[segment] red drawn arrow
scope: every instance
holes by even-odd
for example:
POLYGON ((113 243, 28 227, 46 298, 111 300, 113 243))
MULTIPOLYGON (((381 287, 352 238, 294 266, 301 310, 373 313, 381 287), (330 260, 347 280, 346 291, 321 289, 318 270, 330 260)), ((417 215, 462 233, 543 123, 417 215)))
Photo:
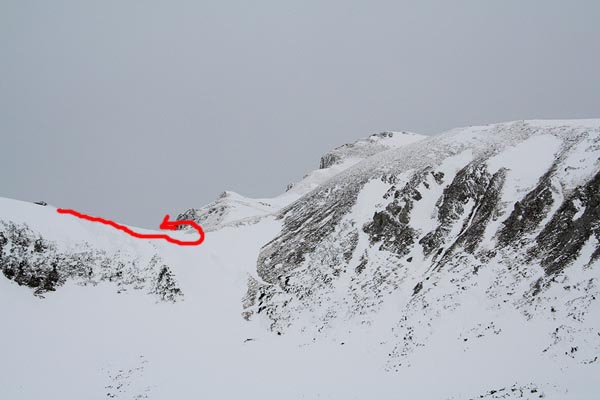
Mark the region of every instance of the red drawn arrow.
POLYGON ((192 246, 199 245, 204 241, 205 235, 203 229, 195 222, 190 220, 176 221, 169 221, 169 216, 167 213, 159 227, 161 230, 177 230, 177 227, 181 225, 189 225, 199 233, 199 239, 192 241, 187 241, 175 239, 166 234, 148 234, 138 233, 132 230, 128 227, 117 223, 113 221, 80 213, 74 210, 57 208, 57 212, 61 214, 69 214, 79 218, 93 222, 97 222, 111 226, 128 234, 134 237, 142 239, 164 239, 171 243, 184 246, 192 246))

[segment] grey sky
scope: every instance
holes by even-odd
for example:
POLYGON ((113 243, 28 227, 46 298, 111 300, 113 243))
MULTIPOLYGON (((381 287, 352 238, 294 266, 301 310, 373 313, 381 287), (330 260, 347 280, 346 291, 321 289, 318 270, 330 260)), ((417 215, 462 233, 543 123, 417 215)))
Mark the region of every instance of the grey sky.
POLYGON ((330 148, 382 130, 408 130, 434 134, 452 127, 526 118, 569 118, 600 117, 600 1, 238 1, 0 1, 0 167, 3 175, 0 196, 28 200, 44 199, 50 203, 144 227, 157 227, 163 215, 206 204, 227 188, 255 198, 274 195, 318 165, 319 156, 330 148))

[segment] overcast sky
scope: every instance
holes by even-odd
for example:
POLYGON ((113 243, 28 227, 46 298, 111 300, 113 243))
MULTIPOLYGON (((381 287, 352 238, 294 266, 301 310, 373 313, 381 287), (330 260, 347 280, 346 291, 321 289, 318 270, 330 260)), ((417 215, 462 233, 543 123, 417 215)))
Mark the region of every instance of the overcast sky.
POLYGON ((156 228, 163 216, 208 203, 226 188, 254 198, 276 195, 317 165, 321 154, 336 146, 382 130, 410 130, 431 135, 454 127, 528 118, 600 118, 600 1, 287 1, 52 1, 0 0, 0 196, 33 201, 38 200, 139 226, 156 228))

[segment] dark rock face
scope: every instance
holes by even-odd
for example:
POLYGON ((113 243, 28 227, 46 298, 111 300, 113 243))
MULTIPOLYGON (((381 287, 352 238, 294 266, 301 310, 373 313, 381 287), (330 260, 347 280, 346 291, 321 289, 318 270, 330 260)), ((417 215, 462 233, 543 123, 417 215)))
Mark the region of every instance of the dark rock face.
POLYGON ((509 217, 503 222, 503 226, 498 235, 498 242, 501 246, 505 246, 516 243, 524 234, 531 233, 535 230, 546 216, 554 202, 553 193, 556 189, 553 188, 552 180, 552 176, 555 171, 553 166, 540 180, 537 186, 525 196, 522 200, 515 203, 514 208, 509 217))
POLYGON ((423 284, 422 282, 418 282, 416 286, 413 289, 413 296, 418 294, 422 289, 423 288, 423 284))
MULTIPOLYGON (((373 221, 365 225, 362 229, 369 235, 371 244, 382 242, 378 249, 393 252, 401 256, 408 254, 410 247, 415 242, 418 232, 410 226, 410 214, 414 206, 414 202, 421 200, 423 195, 416 188, 424 182, 427 175, 431 172, 431 168, 426 168, 419 173, 415 174, 409 182, 405 184, 402 189, 397 189, 393 184, 384 196, 384 198, 389 198, 393 195, 393 201, 388 204, 385 210, 375 213, 373 217, 373 221)), ((396 183, 394 178, 387 178, 388 183, 392 184, 396 183)), ((386 181, 385 176, 382 180, 386 181)))
POLYGON ((482 240, 484 232, 488 225, 496 216, 503 186, 505 181, 506 169, 501 169, 491 177, 483 195, 475 203, 472 214, 463 227, 463 230, 454 244, 459 245, 467 252, 473 254, 482 240))
MULTIPOLYGON (((541 258, 541 264, 548 275, 557 274, 578 257, 582 248, 592 235, 600 241, 600 171, 587 184, 576 188, 570 196, 563 202, 550 221, 540 233, 536 240, 537 246, 532 249, 532 254, 541 258)), ((597 259, 600 254, 600 246, 596 246, 590 261, 597 259)))
POLYGON ((37 297, 55 290, 69 280, 73 280, 83 285, 94 285, 102 281, 115 282, 119 292, 129 289, 145 289, 149 293, 155 294, 163 301, 177 301, 182 295, 169 268, 163 264, 159 256, 154 256, 146 266, 139 265, 139 260, 130 260, 117 254, 110 255, 94 249, 82 247, 82 250, 75 253, 67 253, 57 250, 56 244, 43 238, 24 225, 18 225, 11 222, 7 223, 0 221, 0 269, 6 278, 20 285, 32 288, 37 297))
MULTIPOLYGON (((306 255, 312 253, 323 240, 333 232, 339 222, 356 201, 356 196, 362 184, 349 191, 345 191, 340 188, 323 188, 309 194, 304 201, 294 203, 281 212, 284 224, 281 234, 270 242, 264 245, 259 257, 257 265, 257 272, 264 281, 273 284, 279 284, 281 278, 299 266, 305 259, 306 255), (321 208, 324 201, 330 202, 329 207, 321 208), (314 218, 317 214, 317 209, 319 218, 314 218)), ((346 258, 350 256, 346 251, 346 258)))
POLYGON ((424 254, 429 255, 436 249, 432 261, 439 260, 435 268, 440 268, 454 257, 460 250, 470 254, 475 254, 487 228, 490 222, 499 217, 501 195, 506 176, 506 169, 501 169, 492 175, 488 172, 485 164, 477 162, 469 165, 459 172, 453 182, 446 189, 442 198, 438 201, 439 209, 438 213, 440 222, 436 230, 427 234, 418 242, 423 246, 424 254), (459 220, 465 212, 464 207, 469 201, 473 201, 473 206, 466 217, 458 235, 452 244, 444 251, 443 245, 455 222, 459 220))
MULTIPOLYGON (((442 196, 437 203, 439 226, 433 231, 425 235, 419 242, 422 246, 425 255, 430 255, 441 248, 445 243, 446 239, 454 224, 463 216, 466 206, 470 200, 474 201, 474 206, 469 217, 467 217, 461 230, 462 238, 458 244, 465 243, 468 238, 480 238, 483 233, 468 224, 476 215, 479 221, 491 217, 491 213, 498 200, 498 194, 501 189, 504 179, 504 173, 496 173, 493 177, 487 170, 486 164, 482 161, 474 161, 463 168, 458 172, 451 183, 445 188, 442 196)), ((473 251, 479 239, 474 243, 469 245, 469 250, 473 251)))
POLYGON ((336 164, 340 159, 340 157, 334 154, 328 153, 321 157, 319 167, 321 169, 329 168, 331 166, 336 164))

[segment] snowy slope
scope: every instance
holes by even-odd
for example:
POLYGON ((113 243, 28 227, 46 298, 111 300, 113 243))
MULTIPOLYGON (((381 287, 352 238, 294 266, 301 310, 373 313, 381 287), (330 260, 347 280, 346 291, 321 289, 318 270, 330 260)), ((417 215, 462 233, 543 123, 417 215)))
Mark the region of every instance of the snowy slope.
MULTIPOLYGON (((57 214, 56 209, 0 198, 1 244, 0 314, 1 318, 0 399, 60 398, 65 399, 177 399, 181 398, 312 399, 430 399, 513 398, 584 399, 597 397, 600 347, 599 265, 600 251, 600 120, 574 121, 524 121, 458 129, 410 143, 379 147, 378 140, 391 140, 396 135, 366 138, 360 145, 338 148, 312 173, 277 199, 251 201, 231 192, 203 210, 224 206, 225 213, 203 220, 211 227, 202 246, 186 248, 159 241, 136 240, 108 227, 57 214)), ((194 233, 182 231, 172 233, 186 239, 194 233)))
POLYGON ((346 144, 331 151, 321 157, 319 169, 311 171, 299 182, 289 185, 287 191, 274 198, 254 199, 242 196, 232 191, 226 191, 215 201, 199 209, 192 208, 178 215, 177 220, 192 220, 202 225, 206 231, 211 231, 227 225, 235 225, 253 223, 266 216, 274 213, 318 187, 326 181, 368 157, 386 150, 397 148, 416 142, 425 138, 426 136, 408 132, 382 132, 357 141, 351 144, 346 144))

